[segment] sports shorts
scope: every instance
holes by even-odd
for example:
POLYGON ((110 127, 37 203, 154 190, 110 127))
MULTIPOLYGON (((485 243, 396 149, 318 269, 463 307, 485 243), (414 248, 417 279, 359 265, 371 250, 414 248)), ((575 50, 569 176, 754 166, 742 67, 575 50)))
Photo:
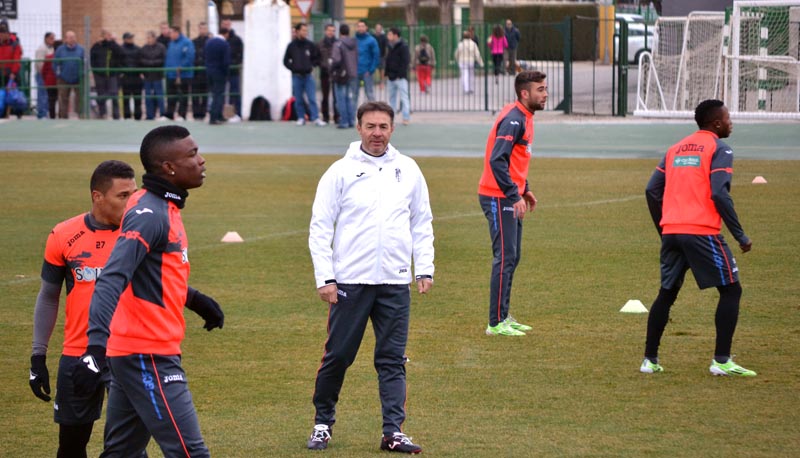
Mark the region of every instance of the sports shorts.
POLYGON ((697 284, 700 289, 732 284, 739 281, 736 261, 722 235, 663 234, 660 258, 661 268, 661 288, 670 289, 681 286, 686 271, 691 268, 697 284))
POLYGON ((95 422, 101 415, 105 389, 105 383, 99 386, 95 393, 85 396, 76 395, 74 391, 72 377, 76 367, 80 364, 80 357, 63 355, 60 358, 57 378, 54 408, 54 421, 59 424, 68 425, 80 425, 95 422))

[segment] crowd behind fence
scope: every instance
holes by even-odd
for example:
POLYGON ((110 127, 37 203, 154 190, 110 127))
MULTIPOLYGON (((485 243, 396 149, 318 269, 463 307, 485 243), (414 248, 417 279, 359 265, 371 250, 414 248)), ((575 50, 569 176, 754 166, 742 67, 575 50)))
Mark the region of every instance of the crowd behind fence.
MULTIPOLYGON (((515 99, 513 74, 522 70, 540 70, 547 74, 550 95, 545 109, 573 112, 573 58, 575 53, 573 35, 580 33, 596 34, 597 23, 586 26, 579 21, 567 20, 557 23, 538 23, 516 24, 522 36, 516 61, 510 73, 505 60, 501 72, 494 71, 487 39, 495 24, 400 26, 402 39, 410 46, 412 64, 408 75, 411 112, 438 111, 484 111, 495 112, 515 99), (474 69, 474 91, 463 91, 461 75, 462 71, 454 57, 455 50, 466 31, 470 31, 481 53, 484 65, 474 69), (424 34, 436 53, 431 86, 426 92, 420 86, 414 66, 414 49, 424 34)), ((110 97, 98 94, 91 73, 101 71, 112 71, 120 75, 141 74, 157 71, 140 67, 92 68, 88 65, 88 48, 79 82, 71 86, 77 93, 70 102, 71 106, 80 108, 77 115, 82 118, 98 117, 100 113, 98 102, 105 104, 110 97)), ((119 88, 114 100, 118 110, 112 108, 111 112, 129 113, 134 117, 138 107, 143 113, 148 100, 167 101, 178 98, 188 98, 188 113, 198 112, 194 107, 209 104, 205 84, 190 85, 185 94, 169 93, 162 79, 161 88, 163 96, 141 92, 131 95, 119 88)), ((64 84, 42 86, 35 77, 35 65, 38 59, 21 59, 22 68, 18 80, 19 88, 29 97, 31 114, 41 97, 47 97, 47 90, 64 90, 64 84)), ((590 109, 580 106, 577 111, 592 114, 612 114, 597 112, 594 101, 599 98, 612 98, 612 90, 603 87, 595 88, 595 81, 598 77, 592 65, 590 100, 582 103, 590 105, 590 109)), ((310 24, 310 41, 320 42, 325 24, 333 22, 329 19, 314 19, 310 24)), ((376 72, 375 98, 387 101, 388 91, 376 72)), ((588 50, 580 49, 578 55, 586 54, 593 65, 597 56, 597 41, 588 50)), ((286 94, 285 100, 269 100, 270 105, 283 107, 292 94, 286 94)), ((317 100, 321 101, 319 70, 314 71, 318 94, 317 100)), ((239 88, 227 91, 228 100, 239 95, 239 88)), ((358 103, 367 99, 360 89, 358 103)), ((238 111, 238 115, 247 120, 249 114, 238 111)), ((160 116, 175 114, 158 111, 160 116)), ((205 70, 202 66, 192 68, 198 71, 205 70)), ((171 68, 160 68, 161 73, 171 68)), ((92 33, 86 32, 87 40, 92 33)), ((331 112, 335 104, 330 104, 331 112)))

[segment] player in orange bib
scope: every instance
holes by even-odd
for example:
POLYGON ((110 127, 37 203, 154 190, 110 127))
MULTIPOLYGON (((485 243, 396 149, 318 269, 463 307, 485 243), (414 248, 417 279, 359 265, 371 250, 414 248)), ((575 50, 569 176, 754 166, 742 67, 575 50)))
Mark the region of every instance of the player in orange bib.
POLYGON ((518 74, 515 79, 515 89, 517 101, 504 107, 491 130, 486 145, 484 165, 478 188, 479 202, 488 222, 493 252, 493 261, 490 281, 489 318, 486 334, 492 336, 521 336, 533 328, 518 322, 509 314, 512 283, 515 270, 521 257, 522 223, 526 213, 534 210, 537 201, 530 188, 527 179, 529 162, 531 158, 534 135, 534 112, 544 109, 548 94, 545 74, 538 71, 526 71, 518 74))
POLYGON ((716 347, 709 371, 714 375, 755 376, 755 372, 738 365, 731 358, 731 345, 737 323, 742 290, 740 284, 736 262, 720 231, 723 220, 744 253, 750 251, 752 244, 742 228, 729 193, 733 169, 733 151, 722 139, 728 137, 733 130, 728 110, 720 100, 705 100, 695 108, 695 120, 700 130, 684 138, 669 149, 653 174, 647 186, 646 197, 651 216, 662 239, 660 259, 661 267, 661 289, 651 308, 648 320, 644 359, 640 367, 642 373, 654 373, 664 371, 657 358, 660 341, 669 319, 669 312, 682 286, 686 271, 691 269, 700 289, 716 287, 720 295, 715 317, 716 333, 716 347))
POLYGON ((57 320, 62 284, 66 284, 65 320, 63 349, 59 363, 54 408, 54 421, 59 424, 59 438, 58 457, 85 457, 87 444, 90 438, 94 423, 100 417, 105 389, 100 388, 84 395, 74 394, 70 376, 87 346, 87 331, 90 299, 95 287, 95 281, 103 269, 119 234, 119 227, 127 201, 136 190, 133 170, 127 163, 111 160, 99 164, 92 174, 90 185, 92 204, 91 210, 55 225, 47 240, 41 275, 42 282, 35 305, 32 355, 29 382, 34 395, 46 402, 50 401, 50 385, 46 357, 49 341, 57 320))
POLYGON ((92 391, 110 369, 110 378, 103 457, 140 456, 152 436, 166 457, 210 457, 201 434, 186 375, 181 365, 181 344, 185 333, 184 307, 193 310, 204 319, 206 329, 222 328, 225 316, 216 301, 189 287, 187 282, 189 274, 188 241, 181 216, 190 189, 201 187, 205 178, 205 162, 188 130, 180 126, 172 125, 152 129, 143 140, 139 154, 146 172, 142 179, 142 189, 130 198, 122 222, 120 236, 97 283, 89 308, 88 346, 72 377, 76 392, 92 391))

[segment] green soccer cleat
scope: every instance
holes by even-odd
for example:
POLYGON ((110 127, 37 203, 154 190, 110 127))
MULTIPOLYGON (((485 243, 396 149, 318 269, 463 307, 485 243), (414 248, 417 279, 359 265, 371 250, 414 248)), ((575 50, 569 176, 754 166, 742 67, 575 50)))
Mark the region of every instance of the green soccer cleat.
POLYGON ((485 333, 490 336, 523 336, 526 334, 523 332, 515 329, 510 326, 506 321, 502 321, 495 326, 487 326, 485 333))
POLYGON ((715 360, 712 359, 712 363, 709 369, 712 374, 716 376, 730 376, 753 377, 757 375, 756 371, 749 370, 737 364, 731 359, 729 358, 727 362, 723 364, 719 363, 715 360))
POLYGON ((510 315, 504 321, 512 328, 518 331, 527 332, 533 329, 531 326, 520 323, 510 315))
POLYGON ((651 362, 648 358, 644 358, 644 359, 640 367, 640 372, 650 374, 664 371, 663 367, 660 364, 651 362))

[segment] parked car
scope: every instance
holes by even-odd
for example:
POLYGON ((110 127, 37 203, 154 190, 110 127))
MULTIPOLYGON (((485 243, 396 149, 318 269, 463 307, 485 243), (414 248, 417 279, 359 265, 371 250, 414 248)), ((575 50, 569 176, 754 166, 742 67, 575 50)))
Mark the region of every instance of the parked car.
MULTIPOLYGON (((655 48, 655 43, 654 26, 646 24, 642 16, 634 14, 617 14, 615 18, 626 20, 628 27, 628 62, 634 63, 638 62, 640 55, 646 51, 650 51, 655 48)), ((614 48, 616 57, 618 54, 619 32, 619 21, 615 25, 614 48)))

